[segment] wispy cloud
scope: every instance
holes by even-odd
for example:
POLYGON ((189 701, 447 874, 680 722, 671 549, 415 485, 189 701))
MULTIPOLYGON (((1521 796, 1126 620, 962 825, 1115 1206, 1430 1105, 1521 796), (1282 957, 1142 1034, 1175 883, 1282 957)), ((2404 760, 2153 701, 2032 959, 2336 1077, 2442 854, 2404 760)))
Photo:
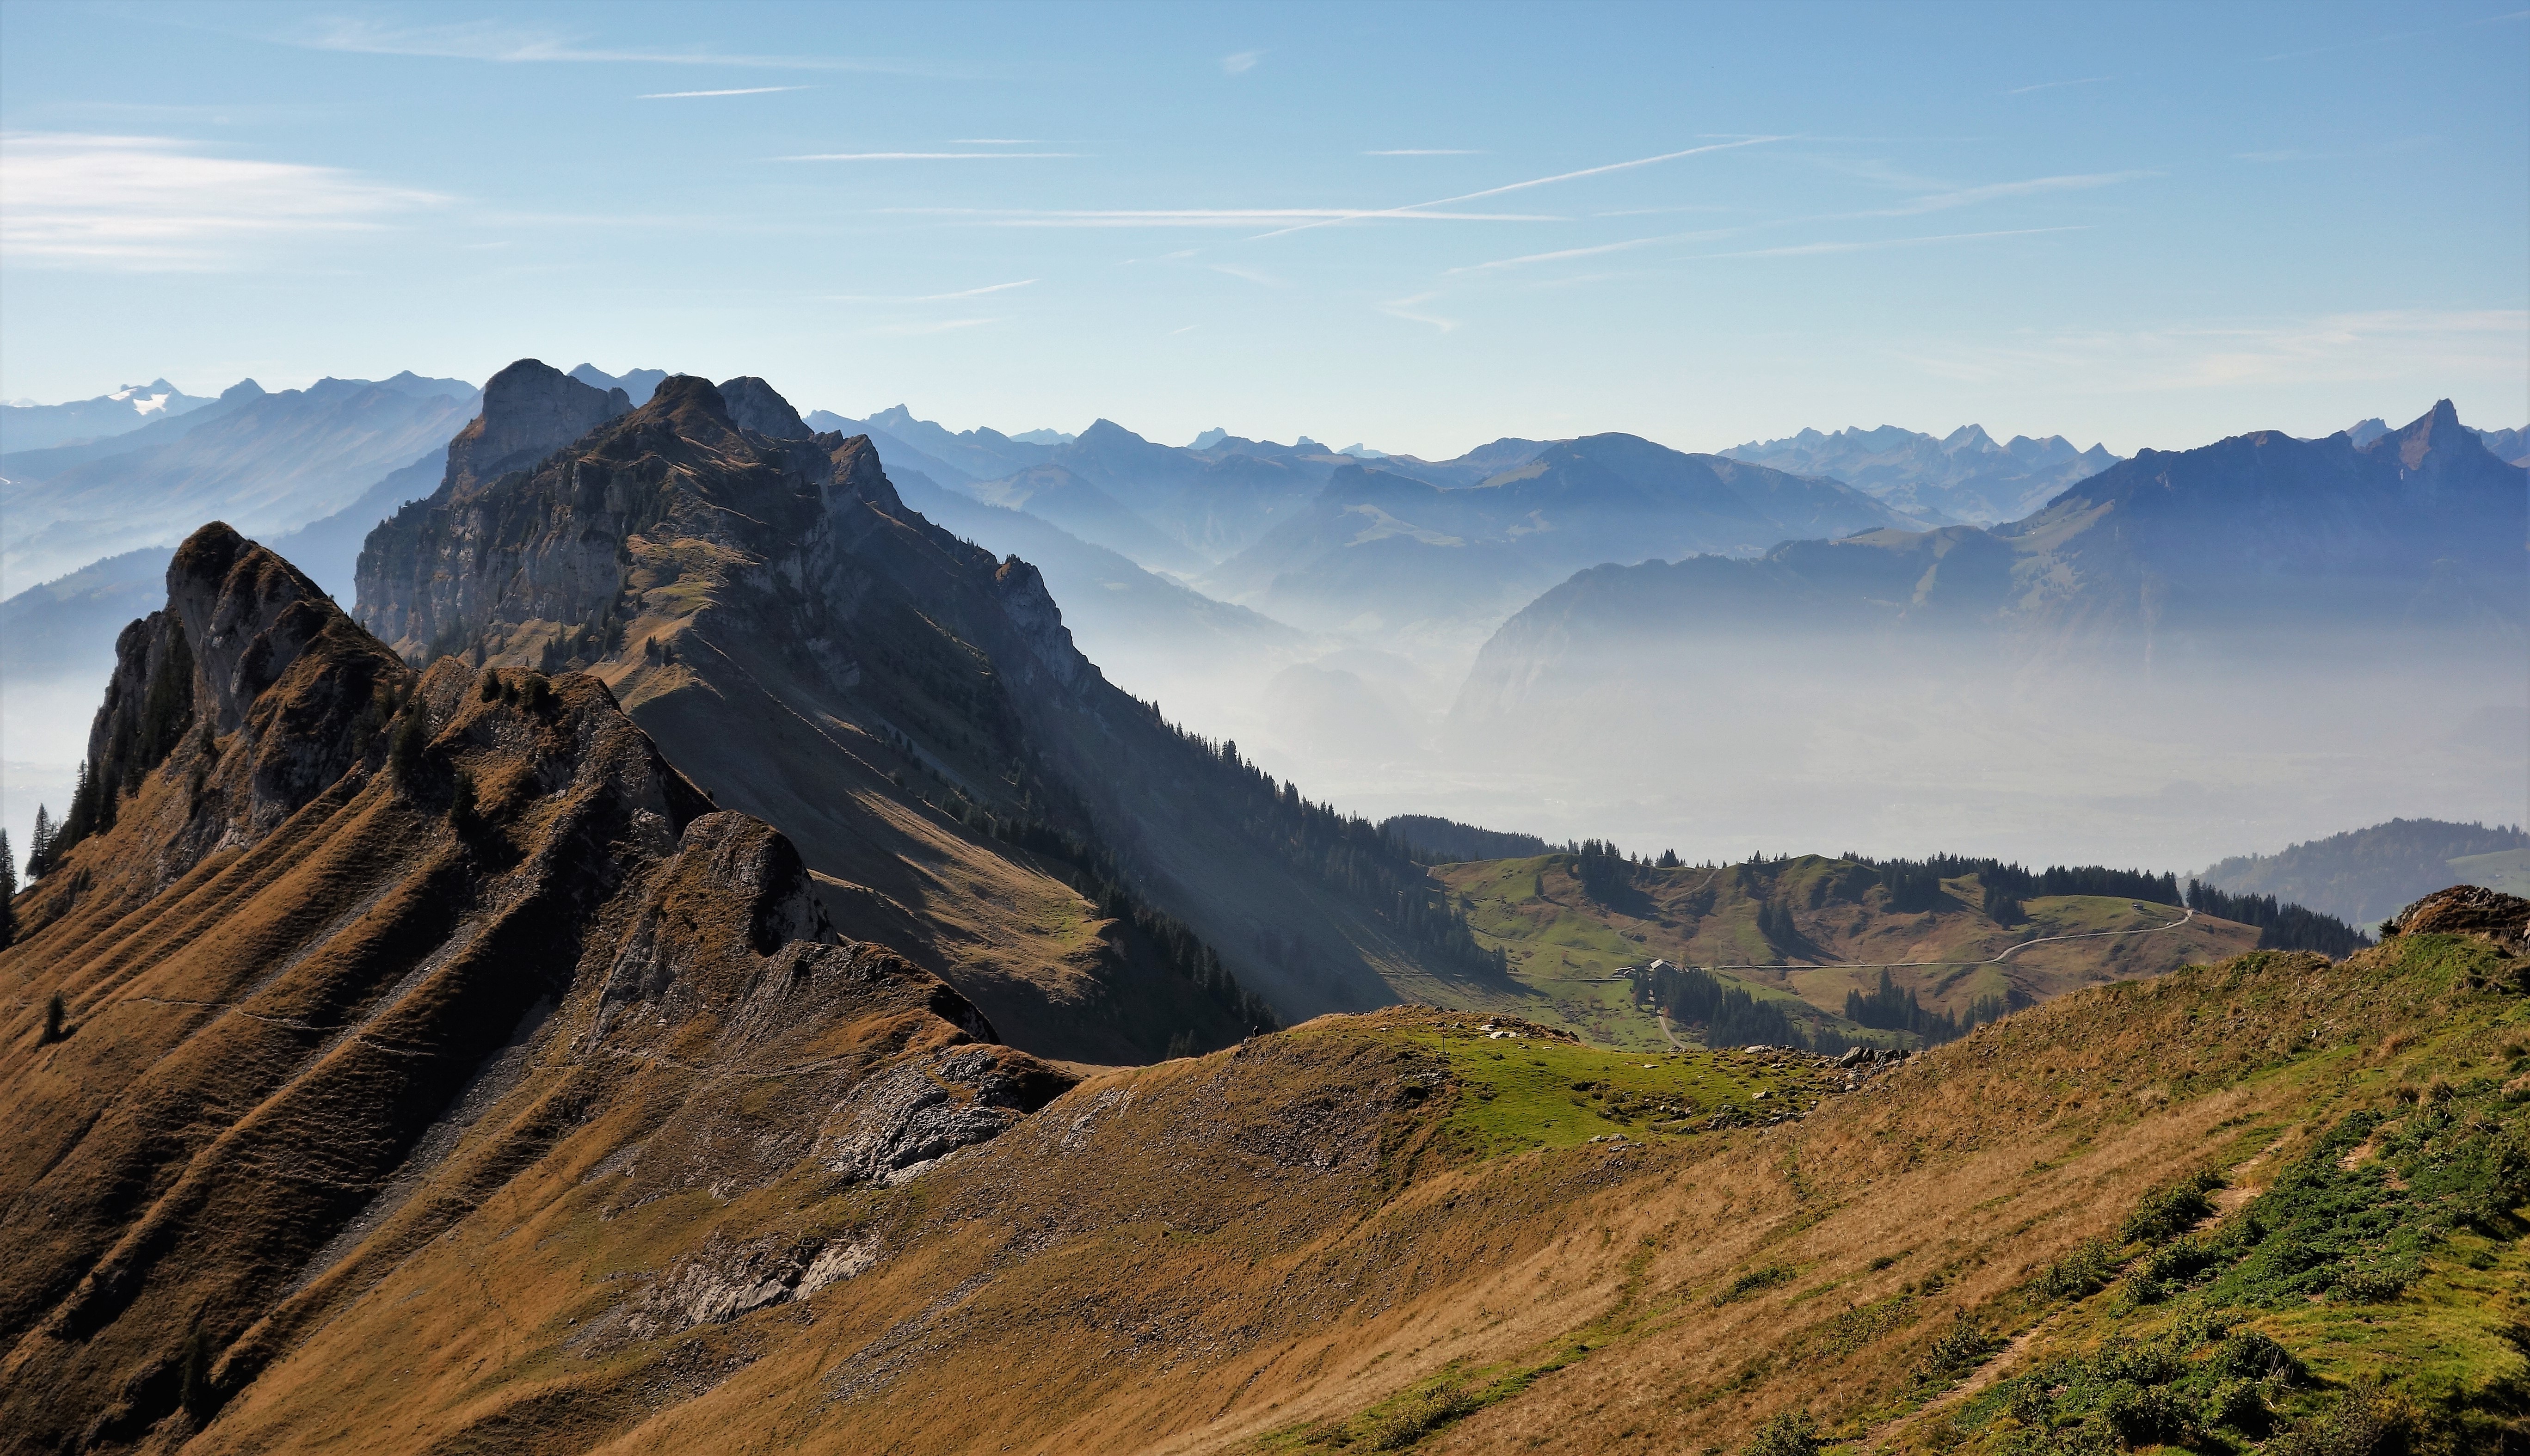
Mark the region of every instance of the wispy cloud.
POLYGON ((1070 152, 944 152, 881 151, 792 155, 773 158, 772 160, 801 162, 832 161, 964 160, 990 159, 999 160, 1074 158, 1084 154, 1070 152))
POLYGON ((378 229, 394 216, 450 201, 435 193, 378 184, 342 169, 208 155, 199 143, 174 137, 17 133, 0 135, 0 191, 9 201, 0 215, 0 246, 18 260, 152 270, 214 268, 233 261, 243 243, 378 229))
POLYGON ((1389 210, 1325 208, 1049 210, 1041 211, 938 208, 882 209, 903 214, 964 217, 986 226, 1061 228, 1198 228, 1252 227, 1261 222, 1319 219, 1331 220, 1359 219, 1428 222, 1552 222, 1568 220, 1554 214, 1433 212, 1399 213, 1389 210))
POLYGON ((1353 213, 1344 217, 1305 222, 1258 236, 1268 239, 1345 221, 1412 216, 1429 208, 1440 207, 1590 177, 1607 175, 1687 157, 1788 139, 1783 136, 1752 136, 1521 181, 1466 193, 1395 208, 1353 213))
POLYGON ((1434 327, 1445 334, 1458 327, 1459 321, 1425 311, 1419 306, 1440 296, 1437 292, 1429 292, 1388 301, 1376 305, 1378 311, 1400 319, 1434 327))
POLYGON ((1288 280, 1245 266, 1225 263, 1206 265, 1213 271, 1255 284, 1279 288, 1288 288, 1292 286, 1288 280))
POLYGON ((913 303, 962 299, 997 294, 1031 286, 1041 280, 1028 279, 953 292, 922 296, 851 296, 847 295, 821 296, 824 301, 913 303))
POLYGON ((1740 227, 1662 235, 1522 255, 1446 269, 1449 275, 1490 272, 1541 263, 1562 261, 1629 250, 1659 243, 1717 240, 1746 231, 1740 227))
POLYGON ((1879 240, 1824 242, 1698 255, 1702 259, 1806 256, 1843 253, 1897 247, 1911 246, 2089 230, 2083 226, 2062 226, 2043 228, 1995 231, 1879 240))
POLYGON ((887 60, 788 54, 773 55, 729 53, 702 48, 623 48, 589 44, 555 31, 488 20, 438 25, 399 26, 358 17, 319 17, 280 30, 272 39, 299 48, 343 52, 472 60, 500 63, 594 63, 710 65, 755 69, 930 74, 930 69, 887 60))
POLYGON ((868 335, 888 337, 909 337, 941 334, 993 324, 1004 320, 997 317, 938 321, 894 323, 875 326, 861 332, 868 335))
POLYGON ((1195 331, 1199 326, 1191 324, 1170 331, 1171 336, 1182 335, 1195 331))
POLYGON ((1599 211, 1588 214, 1594 218, 1616 218, 1691 213, 1731 212, 1740 210, 1732 206, 1720 204, 1682 204, 1677 205, 1599 211))
POLYGON ((676 91, 640 94, 634 99, 671 99, 755 95, 794 91, 814 88, 805 84, 791 85, 676 91))
POLYGON ((2021 95, 2051 89, 2101 83, 2114 79, 2106 76, 2047 81, 2008 89, 2002 94, 2008 95, 2021 95))
POLYGON ((1223 58, 1220 64, 1224 73, 1235 76, 1246 73, 1258 65, 1264 56, 1264 51, 1246 51, 1232 54, 1223 58))
POLYGON ((1484 151, 1469 149, 1438 148, 1395 148, 1387 149, 1366 150, 1360 154, 1367 156, 1463 156, 1486 155, 1484 151))
POLYGON ((1982 186, 1916 197, 1890 208, 1861 213, 1856 216, 1907 216, 1977 204, 1998 199, 2062 191, 2090 189, 2162 175, 2156 171, 2139 170, 2097 174, 2062 175, 1982 186))
POLYGON ((950 138, 950 144, 962 145, 1018 145, 1039 144, 1041 138, 1010 138, 976 137, 974 138, 950 138))

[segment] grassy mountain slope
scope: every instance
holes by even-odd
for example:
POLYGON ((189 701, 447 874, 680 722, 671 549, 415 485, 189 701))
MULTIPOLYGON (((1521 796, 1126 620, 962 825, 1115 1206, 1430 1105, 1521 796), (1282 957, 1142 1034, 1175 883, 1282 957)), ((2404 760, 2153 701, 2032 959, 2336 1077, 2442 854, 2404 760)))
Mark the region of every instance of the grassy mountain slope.
POLYGON ((1207 1057, 1090 1078, 1000 1137, 896 1187, 839 1183, 812 1161, 735 1191, 665 1187, 634 1127, 602 1117, 576 1128, 241 1392, 191 1450, 856 1450, 1475 1451, 1735 1449, 1779 1415, 1857 1451, 2145 1447, 2194 1429, 2208 1450, 2283 1429, 2320 1441, 2385 1411, 2434 1439, 2510 1429, 2526 1367, 2500 1288, 2523 1267, 2517 1072, 2530 1061, 2519 959, 2465 937, 2412 934, 2344 963, 2268 952, 2069 995, 1839 1094, 1803 1059, 1702 1053, 1645 1060, 1413 1008, 1323 1021, 1207 1057))
POLYGON ((1442 866, 1433 871, 1460 903, 1482 944, 1504 948, 1516 989, 1497 1004, 1609 1046, 1660 1050, 1672 1044, 1653 1008, 1640 1004, 1633 982, 1615 973, 1658 958, 1712 969, 1722 979, 1854 1042, 1895 1047, 1914 1040, 1892 1032, 1872 1033, 1842 1018, 1848 991, 1871 995, 1884 968, 1898 991, 1913 993, 1926 1009, 1962 1019, 1979 999, 2034 1001, 2106 981, 2146 976, 2250 949, 2257 931, 2172 906, 2092 895, 2042 895, 2022 901, 2023 920, 2007 926, 1983 911, 1983 889, 1974 874, 1947 880, 1929 910, 1899 911, 1869 867, 1818 855, 1735 865, 1638 869, 1615 891, 1585 886, 1578 855, 1557 854, 1442 866), (1770 929, 1769 906, 1787 918, 1770 929))

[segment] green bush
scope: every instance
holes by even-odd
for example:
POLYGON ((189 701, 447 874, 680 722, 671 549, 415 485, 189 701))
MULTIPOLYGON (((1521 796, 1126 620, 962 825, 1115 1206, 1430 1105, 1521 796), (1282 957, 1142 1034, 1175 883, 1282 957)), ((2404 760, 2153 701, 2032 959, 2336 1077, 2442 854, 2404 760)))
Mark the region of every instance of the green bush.
POLYGON ((2208 1393, 2201 1407, 2200 1423, 2206 1427, 2227 1427, 2251 1434, 2261 1434, 2267 1429, 2271 1415, 2261 1382, 2243 1377, 2219 1380, 2208 1393))
POLYGON ((1412 1397, 1374 1421, 1368 1433, 1369 1449, 1384 1451, 1401 1450, 1419 1442, 1423 1437, 1477 1409, 1480 1404, 1473 1395, 1456 1386, 1442 1386, 1412 1397))
POLYGON ((1934 1339, 1924 1362, 1924 1374, 1939 1379, 1952 1378, 1981 1365, 2001 1344, 1965 1311, 1960 1311, 1950 1328, 1934 1339))
POLYGON ((2080 1299, 2106 1286, 2117 1267, 2114 1250, 2104 1239, 2094 1238, 2080 1243, 2062 1259, 2047 1266, 2038 1277, 2037 1288, 2049 1299, 2080 1299))
POLYGON ((2122 1379, 2110 1386, 2100 1407, 2103 1419, 2121 1443, 2130 1447, 2163 1442, 2177 1442, 2186 1438, 2192 1426, 2191 1415, 2182 1400, 2166 1385, 2145 1385, 2122 1379))
POLYGON ((2328 1410, 2278 1434, 2262 1448, 2264 1456, 2398 1456, 2407 1449, 2416 1428, 2415 1412, 2402 1400, 2384 1392, 2376 1382, 2361 1382, 2328 1410))
POLYGON ((2147 1195, 2120 1224, 2120 1238, 2130 1242, 2160 1243, 2193 1227, 2216 1211, 2209 1193, 2225 1184, 2221 1174, 2206 1169, 2147 1195))
POLYGON ((1759 1427, 1743 1448, 1743 1456, 1816 1456, 1823 1445, 1811 1417, 1805 1412, 1785 1412, 1774 1417, 1759 1427))
POLYGON ((2208 1370, 2219 1378, 2246 1380, 2277 1380, 2287 1385, 2305 1383, 2310 1375, 2306 1366, 2279 1342, 2257 1331, 2237 1331, 2223 1340, 2212 1357, 2208 1370))
POLYGON ((1722 1292, 1716 1295, 1713 1302, 1716 1307, 1726 1305, 1754 1293, 1788 1282, 1795 1276, 1792 1269, 1785 1266, 1770 1265, 1743 1271, 1722 1292))

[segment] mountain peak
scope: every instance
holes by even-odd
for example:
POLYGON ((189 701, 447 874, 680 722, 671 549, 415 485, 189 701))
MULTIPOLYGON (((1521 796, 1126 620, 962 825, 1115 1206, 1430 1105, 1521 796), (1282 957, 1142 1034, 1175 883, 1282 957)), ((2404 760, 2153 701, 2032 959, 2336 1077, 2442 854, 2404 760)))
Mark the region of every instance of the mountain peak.
POLYGON ((1111 420, 1101 417, 1081 432, 1075 444, 1090 446, 1128 442, 1136 445, 1147 443, 1142 437, 1111 420))
POLYGON ((764 380, 753 376, 741 376, 724 382, 718 387, 734 423, 772 439, 804 439, 814 434, 789 403, 764 380))
POLYGON ((498 372, 483 387, 481 412, 451 441, 448 478, 465 490, 514 469, 527 467, 608 420, 629 411, 631 404, 621 387, 602 391, 532 358, 521 358, 498 372))

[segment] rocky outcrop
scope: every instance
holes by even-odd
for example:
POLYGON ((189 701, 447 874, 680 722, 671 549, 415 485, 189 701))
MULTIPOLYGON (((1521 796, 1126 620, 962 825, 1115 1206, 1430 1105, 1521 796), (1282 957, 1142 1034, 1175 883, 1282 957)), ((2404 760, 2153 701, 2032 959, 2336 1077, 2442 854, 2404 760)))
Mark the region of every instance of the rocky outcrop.
POLYGON ((520 359, 496 374, 484 387, 482 412, 451 441, 448 478, 461 493, 476 489, 512 470, 528 468, 610 419, 630 411, 632 404, 623 388, 600 390, 532 359, 520 359))
POLYGON ((741 376, 723 382, 717 387, 733 422, 742 428, 777 440, 806 439, 816 435, 788 402, 765 381, 755 376, 741 376))
POLYGON ((869 1182, 892 1186, 912 1178, 959 1150, 984 1143, 1000 1135, 1071 1084, 1042 1064, 1000 1049, 972 1048, 950 1052, 929 1066, 908 1065, 862 1083, 828 1115, 820 1129, 817 1157, 847 1182, 869 1182))
POLYGON ((2484 941, 2519 955, 2530 949, 2530 900, 2479 886, 2453 886, 2413 902, 2381 927, 2383 938, 2432 934, 2463 936, 2484 941))

